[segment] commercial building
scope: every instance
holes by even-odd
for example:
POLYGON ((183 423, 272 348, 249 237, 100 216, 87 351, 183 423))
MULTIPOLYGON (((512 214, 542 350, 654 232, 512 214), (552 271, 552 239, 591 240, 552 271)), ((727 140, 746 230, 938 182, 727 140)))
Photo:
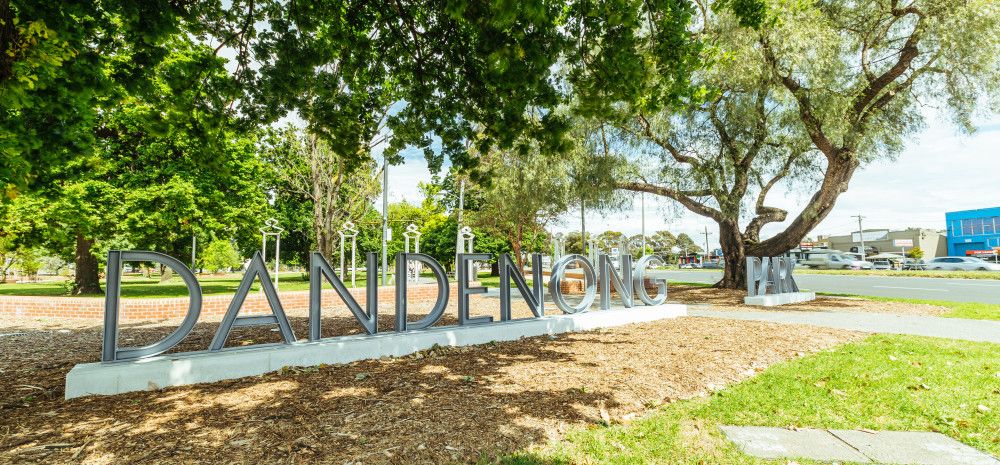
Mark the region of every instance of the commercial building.
POLYGON ((951 212, 945 214, 947 229, 947 248, 949 256, 991 256, 1000 250, 1000 207, 951 212))
POLYGON ((820 236, 816 239, 831 249, 847 252, 860 253, 861 242, 863 238, 867 256, 881 253, 899 253, 903 250, 908 251, 918 246, 923 252, 924 259, 948 255, 947 239, 943 231, 924 228, 909 228, 901 231, 891 231, 887 229, 869 230, 854 232, 849 235, 831 236, 820 236))

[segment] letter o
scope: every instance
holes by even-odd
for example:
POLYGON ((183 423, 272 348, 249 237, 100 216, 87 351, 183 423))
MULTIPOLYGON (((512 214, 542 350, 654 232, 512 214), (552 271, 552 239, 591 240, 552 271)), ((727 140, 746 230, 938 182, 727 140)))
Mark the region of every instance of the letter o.
POLYGON ((554 302, 559 309, 568 314, 581 313, 586 311, 592 305, 596 298, 597 289, 595 272, 592 265, 586 257, 578 254, 566 255, 560 259, 553 265, 551 278, 549 282, 549 290, 554 302), (565 275, 567 267, 572 262, 579 262, 584 273, 585 283, 585 290, 584 297, 578 305, 572 306, 566 301, 562 294, 560 285, 565 275))

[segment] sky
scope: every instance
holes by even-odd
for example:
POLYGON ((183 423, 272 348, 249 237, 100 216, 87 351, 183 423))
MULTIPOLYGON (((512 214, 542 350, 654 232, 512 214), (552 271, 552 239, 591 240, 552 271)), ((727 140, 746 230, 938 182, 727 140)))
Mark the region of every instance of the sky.
MULTIPOLYGON (((977 132, 971 135, 960 134, 947 122, 931 119, 924 131, 912 137, 904 151, 894 160, 883 160, 862 167, 854 175, 848 191, 840 196, 834 209, 810 236, 848 234, 859 229, 855 215, 864 215, 864 229, 904 229, 910 227, 945 229, 944 212, 1000 206, 1000 115, 995 115, 980 122, 977 132)), ((665 229, 677 234, 685 232, 703 246, 707 226, 709 248, 718 248, 717 227, 714 222, 676 207, 671 201, 646 194, 645 225, 647 235, 665 229)), ((405 164, 389 168, 389 202, 422 200, 417 183, 430 181, 431 175, 421 154, 407 156, 405 164)), ((587 214, 587 231, 595 233, 611 230, 637 235, 642 229, 641 200, 636 197, 630 210, 602 217, 597 214, 587 214)), ((777 188, 768 196, 768 204, 788 210, 792 219, 807 202, 812 193, 784 192, 777 188)), ((576 211, 567 214, 549 229, 555 231, 580 231, 580 212, 576 211)), ((766 226, 761 236, 765 238, 783 230, 783 223, 766 226)))

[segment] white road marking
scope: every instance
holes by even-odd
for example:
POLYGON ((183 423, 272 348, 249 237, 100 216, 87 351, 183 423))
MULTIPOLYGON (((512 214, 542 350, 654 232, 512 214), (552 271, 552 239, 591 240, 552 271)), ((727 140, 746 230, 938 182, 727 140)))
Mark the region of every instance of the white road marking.
POLYGON ((930 291, 943 292, 949 292, 949 290, 945 289, 920 288, 914 287, 889 286, 880 285, 874 285, 873 288, 901 289, 910 290, 930 291))
POLYGON ((990 287, 1000 287, 1000 284, 992 284, 970 283, 964 283, 948 282, 947 284, 953 285, 968 286, 990 287))

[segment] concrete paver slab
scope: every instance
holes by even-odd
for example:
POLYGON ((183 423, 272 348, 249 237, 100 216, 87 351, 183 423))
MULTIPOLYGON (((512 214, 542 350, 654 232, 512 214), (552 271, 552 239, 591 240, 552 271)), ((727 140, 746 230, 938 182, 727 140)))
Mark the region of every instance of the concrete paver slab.
POLYGON ((924 465, 1000 465, 1000 460, 942 434, 927 432, 913 432, 881 431, 871 432, 852 430, 829 430, 832 434, 878 463, 924 465))
POLYGON ((807 429, 793 431, 782 428, 721 426, 720 428, 728 438, 747 454, 767 459, 798 458, 822 461, 842 461, 864 463, 872 463, 867 457, 842 442, 825 430, 807 429))

